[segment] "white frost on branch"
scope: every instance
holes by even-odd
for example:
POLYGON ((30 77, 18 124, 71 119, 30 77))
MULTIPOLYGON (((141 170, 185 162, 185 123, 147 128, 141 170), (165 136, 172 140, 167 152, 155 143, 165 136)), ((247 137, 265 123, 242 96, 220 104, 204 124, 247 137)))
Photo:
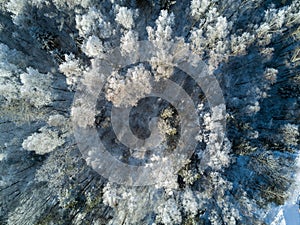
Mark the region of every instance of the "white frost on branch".
POLYGON ((284 142, 289 145, 296 146, 299 144, 299 139, 300 137, 298 125, 287 123, 289 124, 285 124, 282 128, 282 131, 284 142))
POLYGON ((161 10, 160 16, 158 18, 155 22, 156 24, 156 28, 155 30, 151 27, 150 26, 146 27, 148 34, 148 38, 150 41, 154 41, 158 43, 156 44, 163 44, 163 43, 171 40, 172 38, 172 28, 174 25, 174 21, 175 17, 173 13, 169 14, 168 14, 167 10, 161 10))
POLYGON ((121 41, 121 50, 122 54, 126 53, 130 53, 134 51, 137 48, 138 44, 138 33, 132 30, 128 30, 130 31, 125 31, 120 41, 121 41))
POLYGON ((210 1, 206 0, 192 0, 191 3, 191 13, 192 17, 196 20, 199 20, 203 15, 205 11, 206 11, 210 4, 210 1))
POLYGON ((187 214, 193 217, 197 215, 198 211, 198 204, 196 200, 197 199, 195 195, 194 197, 193 191, 190 189, 186 189, 183 194, 182 205, 183 203, 183 208, 187 214))
POLYGON ((5 45, 0 43, 0 96, 5 98, 5 100, 9 102, 13 99, 17 99, 19 96, 20 83, 19 80, 19 75, 22 71, 16 66, 18 63, 18 59, 20 58, 20 54, 16 50, 12 50, 8 48, 9 47, 5 45))
POLYGON ((20 93, 21 97, 25 99, 31 103, 31 104, 37 108, 50 104, 52 102, 51 89, 52 80, 52 76, 50 73, 46 74, 42 74, 40 73, 36 70, 30 67, 28 68, 27 69, 27 73, 23 73, 20 75, 20 79, 23 85, 20 88, 20 93))
POLYGON ((153 193, 154 189, 150 187, 144 189, 147 193, 139 191, 137 187, 132 187, 116 185, 112 183, 107 183, 103 190, 103 203, 109 206, 114 209, 115 215, 113 219, 108 222, 108 225, 122 224, 140 224, 140 221, 142 221, 147 213, 151 213, 153 209, 153 193))
POLYGON ((26 69, 26 73, 20 67, 24 61, 20 58, 23 56, 15 50, 9 49, 6 45, 0 44, 0 95, 5 98, 5 100, 9 102, 13 100, 23 99, 34 107, 39 108, 43 106, 48 105, 52 100, 51 92, 52 76, 50 73, 46 74, 39 73, 39 71, 30 67, 26 69))
POLYGON ((232 27, 232 23, 227 21, 226 17, 220 16, 216 8, 211 8, 206 12, 205 17, 206 15, 206 20, 200 21, 199 28, 194 28, 191 32, 190 40, 191 46, 192 51, 198 54, 202 57, 209 55, 208 65, 209 63, 209 69, 211 72, 218 67, 219 63, 223 61, 227 60, 230 52, 228 51, 229 43, 229 34, 232 27))
POLYGON ((117 20, 115 21, 124 27, 124 28, 129 30, 133 28, 134 26, 134 17, 135 19, 138 15, 138 11, 136 10, 128 9, 127 7, 123 7, 117 6, 116 9, 117 12, 115 20, 117 20))
POLYGON ((66 81, 68 85, 72 88, 76 86, 82 76, 84 69, 81 65, 78 59, 75 58, 74 54, 70 53, 72 54, 67 55, 66 53, 65 58, 65 62, 59 65, 59 69, 66 77, 66 81))
POLYGON ((146 28, 148 33, 148 39, 158 48, 155 56, 150 59, 150 63, 155 72, 155 79, 160 80, 161 78, 166 79, 170 77, 173 73, 173 56, 170 51, 171 45, 170 47, 170 42, 172 42, 172 28, 174 25, 174 20, 175 18, 173 13, 169 14, 166 10, 162 10, 160 15, 156 21, 156 28, 148 27, 146 28))
POLYGON ((170 199, 163 203, 157 207, 157 211, 158 221, 166 225, 181 224, 182 220, 182 219, 179 207, 178 209, 178 205, 176 202, 173 198, 170 198, 170 199))
POLYGON ((35 133, 25 139, 22 144, 22 147, 27 150, 36 152, 36 154, 43 155, 47 153, 51 152, 56 148, 64 144, 64 139, 59 136, 58 132, 50 130, 45 127, 41 127, 43 128, 40 128, 38 133, 35 133))
POLYGON ((135 25, 135 24, 134 20, 138 17, 138 10, 136 9, 137 10, 130 9, 126 7, 121 7, 118 5, 115 7, 116 15, 115 21, 123 27, 125 29, 120 29, 121 36, 120 41, 120 46, 122 55, 129 54, 135 51, 138 46, 138 40, 139 36, 138 32, 134 31, 133 29, 135 25))
POLYGON ((254 35, 247 32, 246 32, 239 36, 238 36, 235 34, 231 35, 230 39, 231 51, 231 55, 245 55, 246 53, 247 48, 255 41, 255 37, 254 35))
POLYGON ((264 77, 266 80, 272 84, 274 84, 276 82, 277 78, 278 70, 273 68, 266 68, 264 73, 264 77))
POLYGON ((205 151, 201 151, 198 156, 202 159, 199 165, 200 172, 201 171, 205 170, 208 165, 215 170, 220 170, 226 167, 230 164, 231 160, 230 156, 231 148, 231 143, 225 136, 224 140, 220 141, 220 139, 225 131, 224 132, 222 124, 220 120, 224 119, 225 115, 222 114, 223 110, 225 110, 225 105, 220 105, 212 108, 212 117, 209 112, 202 115, 204 122, 204 129, 199 134, 199 139, 203 141, 207 144, 205 151))
POLYGON ((47 122, 50 127, 55 127, 60 129, 64 134, 62 136, 64 137, 71 133, 70 131, 71 127, 70 121, 64 116, 60 114, 50 115, 47 122))
POLYGON ((93 35, 91 36, 89 36, 84 42, 82 46, 82 49, 85 54, 91 57, 98 57, 102 55, 103 53, 104 47, 102 42, 97 36, 93 35))
POLYGON ((16 25, 22 25, 23 22, 24 24, 24 9, 28 3, 26 1, 22 0, 11 0, 6 4, 6 8, 8 12, 12 13, 12 17, 13 21, 16 25))
POLYGON ((111 26, 110 22, 105 22, 105 17, 102 15, 100 11, 94 8, 89 8, 89 10, 86 14, 80 15, 76 15, 75 19, 76 23, 76 27, 79 31, 79 35, 84 37, 88 37, 92 35, 97 35, 100 37, 98 38, 103 38, 103 39, 111 37, 114 31, 111 26))
POLYGON ((84 8, 89 8, 87 7, 91 4, 91 0, 62 0, 64 1, 60 0, 53 0, 53 2, 56 6, 56 7, 60 9, 61 8, 65 7, 66 5, 69 9, 73 10, 72 9, 74 10, 76 7, 80 6, 84 8))
POLYGON ((151 73, 147 70, 145 68, 142 64, 140 64, 133 68, 129 68, 125 76, 118 75, 118 72, 114 72, 108 79, 108 83, 106 87, 106 98, 113 103, 116 107, 125 106, 134 106, 137 104, 138 100, 144 97, 151 92, 152 89, 150 81, 151 77, 151 73))
POLYGON ((279 9, 272 9, 272 8, 265 11, 264 22, 261 24, 253 27, 257 29, 256 32, 258 40, 258 44, 261 46, 265 46, 269 44, 270 44, 272 37, 276 34, 281 33, 285 30, 291 26, 291 24, 299 24, 300 22, 300 5, 299 1, 294 1, 288 6, 286 6, 279 9))

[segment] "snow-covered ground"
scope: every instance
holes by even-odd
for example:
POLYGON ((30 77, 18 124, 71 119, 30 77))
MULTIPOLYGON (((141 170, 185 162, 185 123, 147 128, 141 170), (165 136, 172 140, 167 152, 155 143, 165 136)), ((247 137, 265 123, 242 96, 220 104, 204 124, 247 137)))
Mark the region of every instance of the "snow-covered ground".
POLYGON ((300 217, 299 206, 296 204, 289 203, 285 205, 280 207, 275 208, 268 216, 267 222, 271 225, 299 225, 300 223, 300 217))
POLYGON ((296 204, 292 204, 294 205, 286 205, 283 209, 283 211, 285 222, 286 225, 299 225, 300 223, 300 219, 299 206, 296 204))

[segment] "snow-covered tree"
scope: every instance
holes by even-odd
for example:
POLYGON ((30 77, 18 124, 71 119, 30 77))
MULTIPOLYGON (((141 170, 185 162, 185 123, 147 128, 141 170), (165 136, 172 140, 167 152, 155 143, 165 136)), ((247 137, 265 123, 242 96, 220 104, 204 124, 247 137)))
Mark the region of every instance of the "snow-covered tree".
MULTIPOLYGON (((2 0, 0 6, 0 223, 5 225, 64 224, 227 224, 277 224, 284 218, 282 209, 274 221, 269 221, 268 213, 293 198, 299 191, 299 98, 300 94, 299 61, 300 0, 284 1, 270 1, 256 0, 246 1, 184 0, 180 1, 162 0, 106 0, 102 1, 86 0, 2 0), (131 172, 139 171, 141 166, 151 168, 159 161, 165 161, 181 146, 191 144, 180 141, 185 132, 179 110, 164 98, 149 96, 156 87, 152 85, 171 81, 184 90, 193 102, 200 129, 193 139, 198 141, 194 153, 187 159, 182 160, 180 153, 175 160, 184 162, 183 167, 175 171, 170 164, 157 169, 153 177, 155 185, 133 187, 114 183, 97 173, 89 163, 102 160, 96 157, 98 153, 93 141, 86 147, 91 149, 86 158, 80 151, 81 142, 76 139, 76 129, 71 119, 77 117, 77 125, 86 132, 94 131, 102 142, 109 155, 113 156, 115 161, 136 166, 131 172), (151 149, 132 149, 118 139, 111 121, 111 111, 113 107, 120 108, 131 108, 128 130, 123 131, 134 135, 147 144, 150 133, 157 127, 160 136, 153 139, 158 146, 151 149), (215 87, 199 87, 189 74, 177 68, 193 56, 208 65, 209 75, 201 80, 216 78, 222 91, 225 103, 212 108, 206 90, 211 94, 215 93, 215 87), (156 51, 135 54, 140 48, 141 41, 148 41, 156 51), (150 55, 150 59, 124 66, 118 59, 142 58, 150 55), (194 53, 180 60, 174 61, 185 47, 194 53), (94 106, 87 100, 97 95, 97 101, 94 106), (78 98, 78 94, 82 94, 83 98, 73 104, 73 100, 78 98), (221 122, 226 118, 226 128, 221 122), (220 132, 225 137, 220 141, 220 132), (106 80, 104 74, 110 71, 106 80)), ((113 171, 115 165, 107 163, 105 169, 113 171)), ((166 86, 159 86, 161 93, 167 93, 166 86)), ((170 98, 179 98, 176 89, 170 98)), ((193 113, 186 108, 187 116, 193 113)), ((190 70, 200 65, 191 65, 190 70)))

